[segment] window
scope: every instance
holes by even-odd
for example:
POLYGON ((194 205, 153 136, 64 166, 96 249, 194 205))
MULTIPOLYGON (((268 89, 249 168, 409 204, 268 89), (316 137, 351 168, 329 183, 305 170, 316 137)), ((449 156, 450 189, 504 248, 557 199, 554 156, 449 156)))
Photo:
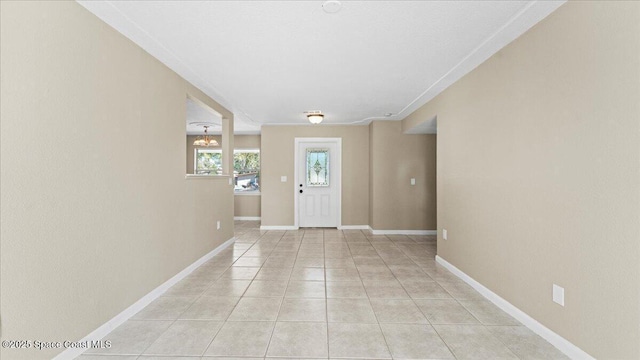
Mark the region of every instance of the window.
MULTIPOLYGON (((235 192, 244 193, 259 192, 260 152, 255 148, 250 150, 234 150, 234 176, 235 192)), ((214 175, 220 175, 223 173, 222 160, 222 153, 220 149, 209 149, 195 148, 195 174, 214 175)))
POLYGON ((259 150, 234 150, 234 166, 235 188, 235 192, 257 192, 260 188, 259 184, 260 168, 260 154, 259 150))
POLYGON ((195 151, 195 169, 194 173, 196 174, 217 175, 222 174, 222 155, 221 150, 217 150, 196 148, 195 151))

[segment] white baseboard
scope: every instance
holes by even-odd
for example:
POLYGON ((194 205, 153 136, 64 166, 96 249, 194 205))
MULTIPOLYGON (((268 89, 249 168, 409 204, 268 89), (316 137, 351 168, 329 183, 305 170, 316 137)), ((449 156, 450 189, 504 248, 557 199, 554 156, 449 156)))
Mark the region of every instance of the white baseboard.
MULTIPOLYGON (((200 266, 212 258, 237 240, 233 237, 214 249, 159 286, 147 294, 123 311, 105 323, 83 338, 80 342, 99 340, 103 338, 120 325, 132 317, 145 307, 164 293, 171 287, 191 273, 200 266)), ((69 348, 52 359, 55 360, 69 360, 74 359, 88 349, 76 348, 69 348)))
POLYGON ((261 225, 260 228, 260 230, 298 230, 299 228, 300 227, 292 226, 267 226, 261 225))
MULTIPOLYGON (((373 230, 370 226, 366 225, 344 225, 337 228, 343 230, 369 230, 374 235, 436 235, 438 231, 434 230, 373 230)), ((259 230, 298 230, 300 227, 292 226, 268 226, 262 225, 259 230)))
POLYGON ((594 358, 572 343, 543 325, 533 318, 490 290, 436 254, 436 261, 462 280, 471 286, 482 295, 501 309, 519 321, 534 332, 546 340, 572 359, 581 360, 594 360, 594 358))
POLYGON ((261 220, 261 217, 241 216, 234 216, 234 220, 248 221, 252 221, 261 220))
POLYGON ((370 226, 368 228, 373 235, 437 235, 437 230, 376 230, 372 229, 370 226))
POLYGON ((367 230, 371 228, 367 225, 341 225, 343 226, 338 226, 338 229, 341 230, 367 230))

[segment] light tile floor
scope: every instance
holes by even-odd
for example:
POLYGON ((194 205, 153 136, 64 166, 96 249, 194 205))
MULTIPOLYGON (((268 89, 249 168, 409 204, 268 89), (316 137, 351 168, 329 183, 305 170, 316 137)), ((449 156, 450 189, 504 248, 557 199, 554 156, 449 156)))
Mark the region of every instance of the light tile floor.
POLYGON ((294 231, 259 231, 259 222, 237 221, 236 226, 236 243, 199 268, 105 338, 113 343, 111 349, 88 351, 78 359, 85 360, 217 359, 338 358, 387 359, 567 359, 558 350, 486 300, 472 288, 435 263, 436 243, 433 236, 375 236, 359 230, 348 231, 313 229, 294 231))

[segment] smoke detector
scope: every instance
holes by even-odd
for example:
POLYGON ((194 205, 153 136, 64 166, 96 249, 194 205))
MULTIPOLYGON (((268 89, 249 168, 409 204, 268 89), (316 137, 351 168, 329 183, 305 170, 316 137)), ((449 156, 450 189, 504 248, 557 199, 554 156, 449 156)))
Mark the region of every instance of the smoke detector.
POLYGON ((331 14, 336 13, 340 11, 342 6, 340 1, 334 0, 330 0, 323 3, 322 7, 325 12, 331 14))

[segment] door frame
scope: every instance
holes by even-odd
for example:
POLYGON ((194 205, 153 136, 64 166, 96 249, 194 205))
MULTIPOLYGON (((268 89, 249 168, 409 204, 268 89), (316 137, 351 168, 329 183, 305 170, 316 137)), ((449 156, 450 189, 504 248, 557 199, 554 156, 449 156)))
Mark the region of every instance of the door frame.
POLYGON ((337 223, 336 225, 338 229, 342 226, 341 214, 342 196, 342 138, 332 137, 296 137, 294 140, 294 184, 293 188, 294 198, 294 227, 299 229, 299 206, 298 185, 300 182, 298 165, 299 167, 299 146, 301 143, 322 142, 331 142, 336 144, 338 153, 336 157, 337 159, 335 166, 336 167, 330 170, 336 175, 332 181, 337 185, 337 223))

